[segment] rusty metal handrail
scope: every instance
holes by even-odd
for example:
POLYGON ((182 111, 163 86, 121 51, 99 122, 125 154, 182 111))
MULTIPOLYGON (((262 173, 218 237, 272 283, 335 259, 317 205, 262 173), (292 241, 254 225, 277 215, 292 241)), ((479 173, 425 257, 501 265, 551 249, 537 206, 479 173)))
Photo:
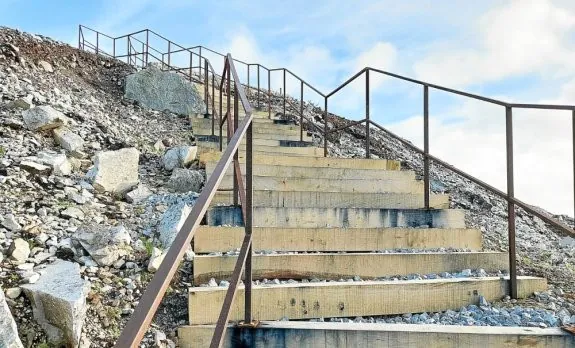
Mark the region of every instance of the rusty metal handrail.
MULTIPOLYGON (((527 204, 517 199, 514 194, 513 109, 529 109, 568 110, 572 111, 573 133, 574 147, 575 145, 575 105, 531 104, 511 103, 418 80, 386 71, 369 67, 364 68, 349 78, 326 95, 306 81, 285 68, 268 68, 260 64, 247 63, 239 60, 231 60, 247 66, 247 86, 243 85, 236 80, 235 91, 238 87, 250 89, 250 66, 257 66, 257 102, 260 103, 260 94, 267 95, 268 107, 268 115, 271 119, 271 100, 274 95, 271 89, 271 73, 281 72, 283 76, 283 91, 280 96, 283 100, 283 113, 286 114, 286 104, 297 110, 286 94, 287 72, 300 82, 300 133, 303 140, 303 127, 304 121, 311 123, 323 136, 324 157, 328 155, 328 134, 365 123, 365 144, 366 158, 370 157, 371 150, 370 129, 372 125, 381 130, 423 156, 424 198, 424 207, 430 209, 430 167, 432 161, 467 179, 507 201, 508 207, 509 264, 511 281, 510 292, 511 296, 515 298, 517 294, 517 284, 515 238, 515 205, 543 220, 552 226, 570 235, 575 235, 575 231, 558 220, 540 213, 527 204), (431 155, 429 147, 429 89, 434 89, 469 98, 505 107, 506 133, 507 192, 505 193, 431 155), (376 73, 423 86, 424 149, 420 149, 407 142, 370 119, 370 73, 376 73), (366 85, 365 116, 361 121, 352 121, 353 124, 333 130, 328 130, 328 119, 330 115, 328 109, 328 99, 339 92, 350 83, 365 74, 366 85), (304 86, 306 86, 323 98, 324 102, 323 113, 323 131, 316 124, 303 115, 304 86), (268 88, 262 90, 260 84, 260 68, 267 71, 268 88)), ((168 41, 168 62, 170 54, 171 41, 156 33, 146 29, 146 30, 126 35, 124 37, 144 32, 151 33, 168 41)), ((79 37, 79 47, 85 47, 85 41, 82 29, 94 30, 80 25, 79 37)), ((199 49, 201 58, 202 49, 224 57, 227 61, 227 56, 203 46, 195 46, 191 49, 199 49)), ((222 100, 222 93, 220 93, 220 128, 221 130, 222 100)), ((222 150, 222 133, 220 129, 220 150, 222 150)), ((98 52, 98 35, 96 39, 95 51, 98 52)), ((231 90, 228 83, 228 102, 231 90)), ((575 175, 575 150, 573 157, 575 175)), ((212 107, 212 119, 216 109, 212 107)), ((193 73, 190 67, 190 80, 193 73)), ((206 106, 208 96, 206 92, 206 106)), ((183 49, 181 45, 175 45, 183 49)))

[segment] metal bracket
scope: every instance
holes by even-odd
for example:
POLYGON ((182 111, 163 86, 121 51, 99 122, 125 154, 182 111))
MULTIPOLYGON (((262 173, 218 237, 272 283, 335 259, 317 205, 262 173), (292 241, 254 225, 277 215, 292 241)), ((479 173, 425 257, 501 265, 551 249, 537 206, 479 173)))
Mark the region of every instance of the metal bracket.
POLYGON ((237 325, 235 326, 238 328, 256 328, 259 326, 260 322, 259 320, 252 320, 251 322, 247 323, 244 321, 239 321, 237 325))

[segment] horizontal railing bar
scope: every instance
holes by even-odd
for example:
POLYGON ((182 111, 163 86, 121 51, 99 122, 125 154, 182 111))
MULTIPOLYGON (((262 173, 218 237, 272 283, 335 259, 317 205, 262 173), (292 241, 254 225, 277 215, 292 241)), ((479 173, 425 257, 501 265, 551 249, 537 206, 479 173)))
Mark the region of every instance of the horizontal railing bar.
POLYGON ((531 109, 537 109, 558 110, 567 110, 571 111, 575 110, 575 105, 567 105, 545 104, 526 104, 516 103, 512 103, 508 105, 514 108, 531 109))
POLYGON ((84 26, 85 25, 80 25, 80 28, 85 29, 86 29, 93 32, 111 39, 115 39, 114 38, 108 35, 91 28, 84 26))
POLYGON ((347 80, 338 87, 324 97, 328 98, 339 91, 340 90, 357 78, 366 71, 367 68, 364 68, 354 75, 347 80))
POLYGON ((327 134, 331 134, 332 133, 341 131, 354 126, 364 123, 369 120, 365 119, 362 119, 362 120, 350 122, 350 123, 344 126, 339 127, 331 130, 327 132, 327 134))
POLYGON ((288 69, 285 69, 286 71, 287 72, 297 79, 304 83, 304 85, 305 85, 310 88, 317 93, 323 97, 327 97, 324 94, 310 84, 306 81, 295 74, 288 69))

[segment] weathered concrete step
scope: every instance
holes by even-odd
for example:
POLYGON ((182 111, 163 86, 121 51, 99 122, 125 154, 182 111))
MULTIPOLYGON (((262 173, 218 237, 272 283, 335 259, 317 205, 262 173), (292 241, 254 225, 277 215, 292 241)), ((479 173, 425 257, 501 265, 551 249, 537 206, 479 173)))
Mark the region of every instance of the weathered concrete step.
MULTIPOLYGON (((261 127, 253 126, 252 130, 254 134, 261 134, 270 133, 278 135, 284 135, 295 136, 300 137, 300 133, 299 129, 295 129, 285 128, 283 127, 291 127, 289 126, 274 126, 269 128, 265 127, 261 127)), ((208 127, 208 125, 204 126, 206 127, 198 126, 192 128, 193 132, 199 134, 211 134, 211 123, 208 127)), ((308 136, 307 132, 303 132, 304 140, 308 136)), ((219 130, 216 124, 215 132, 219 135, 219 130)), ((226 130, 225 128, 223 132, 226 130)))
MULTIPOLYGON (((254 251, 272 250, 281 251, 314 251, 333 252, 337 251, 358 252, 365 252, 398 248, 432 249, 433 248, 466 248, 479 251, 482 247, 482 236, 481 231, 474 229, 405 228, 286 228, 254 227, 252 233, 254 251)), ((236 249, 242 243, 245 232, 244 227, 233 227, 211 226, 201 225, 196 231, 194 238, 194 250, 197 254, 215 252, 225 252, 236 249)))
MULTIPOLYGON (((270 124, 279 125, 285 125, 296 126, 295 121, 288 119, 284 119, 274 118, 273 113, 272 114, 272 118, 260 118, 254 119, 253 123, 260 125, 272 125, 270 124)), ((200 115, 190 116, 190 122, 195 123, 201 124, 205 124, 207 128, 211 128, 211 115, 206 117, 204 114, 198 114, 200 115)), ((217 118, 215 124, 217 125, 218 120, 217 118)), ((256 112, 262 113, 260 110, 256 112)), ((265 111, 266 116, 268 111, 265 111)))
MULTIPOLYGON (((465 228, 465 211, 457 209, 442 209, 438 210, 412 209, 343 208, 299 208, 253 207, 254 226, 271 227, 295 227, 310 228, 329 227, 352 228, 401 227, 412 227, 427 226, 433 228, 465 228)), ((238 226, 243 224, 240 207, 227 206, 211 207, 206 214, 208 225, 213 226, 227 225, 232 226, 238 226)))
MULTIPOLYGON (((254 164, 253 170, 258 176, 308 178, 342 179, 387 180, 415 180, 415 173, 410 170, 381 170, 365 169, 345 168, 323 167, 311 167, 261 164, 254 164)), ((214 170, 216 162, 206 162, 206 173, 208 176, 212 174, 214 170)), ((242 173, 245 173, 245 164, 240 164, 242 173)), ((227 177, 232 175, 232 169, 229 169, 226 173, 227 177)))
MULTIPOLYGON (((323 155, 324 150, 322 148, 314 147, 290 147, 274 146, 256 145, 253 147, 253 151, 257 152, 275 154, 290 154, 294 156, 311 156, 315 157, 323 155)), ((199 153, 213 152, 215 150, 219 151, 219 144, 211 142, 204 142, 198 141, 197 144, 199 148, 199 153)), ((241 152, 245 152, 245 147, 241 145, 240 150, 241 152)))
MULTIPOLYGON (((319 178, 278 176, 274 177, 270 176, 259 176, 259 173, 255 172, 257 175, 253 175, 254 188, 260 190, 295 191, 334 192, 349 193, 404 193, 423 194, 424 190, 424 183, 413 178, 409 179, 362 179, 348 178, 344 179, 328 178, 319 178)), ((229 188, 233 184, 232 180, 232 176, 227 176, 221 183, 220 188, 229 188)))
MULTIPOLYGON (((256 190, 253 194, 254 207, 312 208, 368 208, 391 209, 415 209, 424 208, 424 194, 399 193, 335 192, 311 191, 289 191, 278 188, 280 190, 259 190, 259 186, 256 182, 255 186, 256 190)), ((442 194, 432 194, 430 197, 430 207, 436 209, 449 209, 449 196, 442 194)), ((219 205, 229 205, 233 204, 233 192, 229 191, 221 191, 216 194, 211 203, 212 206, 219 205)), ((231 187, 231 185, 224 185, 231 187)))
MULTIPOLYGON (((329 282, 252 286, 252 316, 261 320, 278 320, 284 317, 291 319, 299 319, 391 315, 407 313, 433 312, 458 309, 465 305, 478 304, 480 294, 488 301, 497 301, 509 293, 509 280, 496 277, 466 278, 402 281, 329 282)), ((227 289, 223 287, 196 287, 189 289, 189 313, 191 325, 212 324, 217 321, 227 289)), ((533 277, 518 277, 518 298, 530 297, 535 291, 543 291, 547 289, 546 279, 533 277)), ((241 320, 244 313, 244 288, 242 284, 238 289, 230 315, 230 320, 241 320)))
MULTIPOLYGON (((254 140, 258 139, 262 139, 286 141, 301 141, 299 133, 297 135, 281 134, 277 134, 273 132, 254 132, 253 135, 254 140)), ((211 127, 207 129, 194 129, 193 133, 196 138, 198 138, 202 136, 206 137, 207 136, 212 137, 212 139, 219 139, 219 130, 215 127, 215 134, 216 135, 212 136, 211 127)), ((309 136, 304 133, 303 138, 303 142, 311 142, 314 140, 309 136)), ((224 134, 223 138, 223 142, 227 143, 226 129, 224 129, 222 134, 224 134)))
MULTIPOLYGON (((488 272, 495 272, 499 270, 508 270, 508 254, 497 252, 455 252, 451 253, 352 253, 289 254, 269 255, 253 255, 252 260, 252 273, 253 279, 309 279, 313 278, 333 280, 358 276, 364 279, 371 279, 398 275, 421 274, 438 274, 442 272, 456 272, 466 269, 484 269, 488 272)), ((206 283, 212 278, 218 280, 229 280, 237 260, 236 256, 195 256, 193 263, 193 274, 194 284, 201 284, 206 283)))
MULTIPOLYGON (((282 130, 295 131, 300 132, 300 126, 296 125, 292 123, 282 122, 274 122, 274 120, 268 119, 257 119, 254 122, 254 129, 262 129, 274 131, 275 130, 282 130)), ((191 118, 192 122, 192 127, 200 129, 211 129, 212 122, 211 119, 201 118, 191 118)), ((304 129, 303 133, 305 136, 308 132, 304 129)), ((217 128, 218 121, 216 119, 215 127, 217 128)), ((224 122, 224 127, 227 127, 227 122, 228 121, 224 122)))
MULTIPOLYGON (((253 160, 254 165, 262 164, 280 166, 289 166, 335 168, 366 169, 393 170, 400 170, 400 162, 395 160, 377 159, 338 158, 324 157, 306 157, 290 156, 286 154, 285 156, 265 155, 255 156, 253 160)), ((199 160, 203 163, 216 162, 221 158, 221 153, 216 151, 209 153, 204 153, 199 156, 199 160)), ((245 160, 240 155, 240 161, 243 162, 245 160)))
MULTIPOLYGON (((222 348, 244 347, 265 348, 394 348, 402 347, 417 348, 488 348, 495 347, 518 348, 568 348, 575 347, 575 336, 558 328, 512 327, 466 326, 422 324, 375 324, 296 321, 292 322, 278 321, 263 321, 254 329, 243 329, 231 324, 227 329, 222 348)), ((216 325, 199 325, 197 326, 183 326, 178 329, 179 347, 184 348, 209 347, 216 325)))
MULTIPOLYGON (((272 146, 295 147, 311 147, 316 145, 309 141, 289 140, 270 139, 258 138, 254 137, 253 142, 254 145, 272 146)), ((196 141, 201 142, 207 143, 208 142, 214 144, 207 146, 211 148, 219 149, 219 135, 210 136, 212 135, 195 135, 196 141)), ((223 144, 224 150, 227 144, 227 139, 224 139, 223 144)), ((239 143, 245 146, 246 142, 245 138, 239 143)))

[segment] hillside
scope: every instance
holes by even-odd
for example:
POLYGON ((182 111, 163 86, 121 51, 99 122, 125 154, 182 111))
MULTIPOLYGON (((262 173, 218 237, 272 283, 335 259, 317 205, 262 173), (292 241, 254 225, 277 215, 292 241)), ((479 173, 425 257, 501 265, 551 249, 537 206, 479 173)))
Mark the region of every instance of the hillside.
MULTIPOLYGON (((38 347, 47 342, 50 335, 34 314, 31 298, 36 298, 34 287, 43 285, 57 274, 79 287, 74 289, 74 301, 85 302, 85 315, 76 312, 79 327, 80 347, 111 347, 133 310, 167 246, 157 232, 177 226, 183 212, 192 205, 201 188, 197 178, 206 175, 196 161, 179 165, 184 168, 167 168, 166 157, 171 149, 194 148, 194 137, 188 118, 171 112, 151 110, 124 98, 125 77, 136 70, 124 63, 84 52, 42 36, 31 35, 6 28, 0 28, 0 285, 24 346, 38 347), (101 152, 137 151, 135 175, 139 187, 122 193, 98 188, 107 186, 93 177, 94 166, 102 169, 105 160, 101 152), (29 121, 34 108, 56 116, 37 128, 29 121), (101 245, 92 239, 95 234, 105 236, 106 242, 101 245), (54 269, 63 272, 49 274, 54 269)), ((526 301, 523 308, 544 308, 551 319, 544 318, 547 327, 575 321, 575 240, 557 233, 539 219, 519 211, 517 223, 519 274, 545 276, 552 285, 552 290, 526 301)), ((451 207, 467 209, 467 224, 483 231, 485 250, 507 251, 506 203, 473 184, 438 166, 432 166, 432 191, 451 193, 451 207)), ((192 284, 190 269, 194 254, 190 252, 186 256, 142 346, 170 347, 176 344, 175 329, 187 321, 187 288, 192 284)), ((374 157, 401 160, 420 174, 422 169, 422 158, 382 132, 373 130, 372 143, 374 157)), ((331 139, 329 150, 331 156, 348 157, 364 157, 363 130, 357 125, 331 139)), ((322 119, 321 109, 307 103, 305 111, 310 118, 322 119)), ((350 121, 332 114, 329 125, 336 127, 350 121)), ((281 113, 279 96, 274 96, 275 114, 281 113)), ((560 216, 561 220, 573 227, 573 218, 560 216)), ((517 306, 515 301, 505 300, 501 306, 517 306)), ((119 159, 111 169, 128 165, 119 159)), ((0 319, 4 320, 10 314, 0 309, 0 319)), ((58 284, 46 284, 62 293, 58 284)), ((65 337, 63 341, 70 342, 75 338, 65 337)), ((393 322, 396 318, 379 318, 393 322)))

